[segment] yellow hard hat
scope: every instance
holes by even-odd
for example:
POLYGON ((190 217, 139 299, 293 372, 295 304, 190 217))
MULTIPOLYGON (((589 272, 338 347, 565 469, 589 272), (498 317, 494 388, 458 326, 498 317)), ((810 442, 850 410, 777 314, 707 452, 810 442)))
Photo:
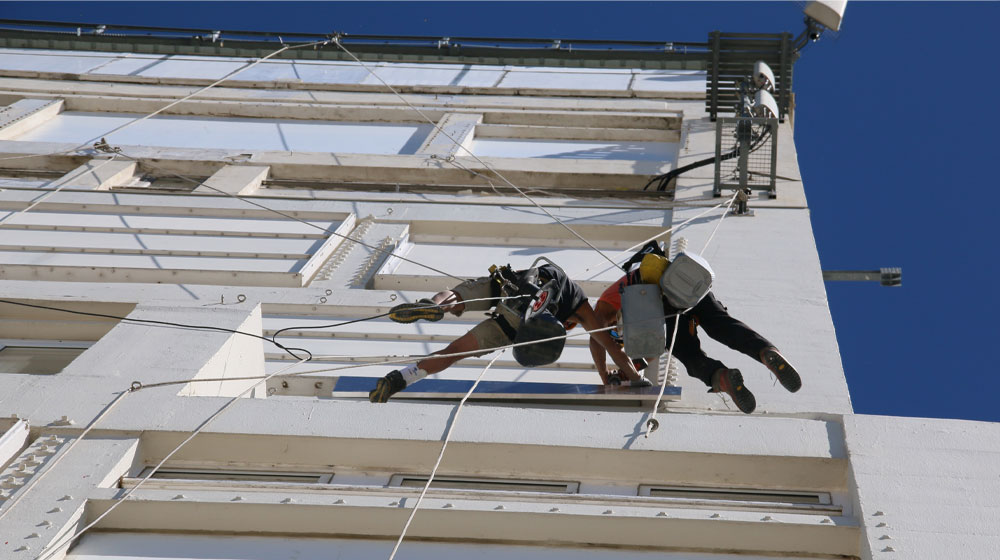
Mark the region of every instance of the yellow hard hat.
POLYGON ((640 265, 640 275, 642 283, 653 284, 658 284, 661 277, 669 264, 669 260, 664 257, 651 253, 644 256, 640 265))

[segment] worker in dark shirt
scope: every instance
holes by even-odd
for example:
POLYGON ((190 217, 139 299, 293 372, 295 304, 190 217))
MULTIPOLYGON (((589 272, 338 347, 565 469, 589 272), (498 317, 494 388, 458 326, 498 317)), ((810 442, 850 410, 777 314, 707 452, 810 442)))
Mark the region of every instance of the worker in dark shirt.
MULTIPOLYGON (((727 368, 721 361, 709 357, 702 349, 697 333, 699 325, 712 338, 764 364, 787 390, 794 392, 801 388, 800 376, 773 344, 745 324, 729 315, 727 309, 709 291, 698 303, 688 310, 676 310, 664 299, 668 342, 672 338, 675 321, 673 314, 682 311, 672 354, 681 361, 690 376, 697 378, 710 387, 710 392, 726 392, 742 412, 750 414, 756 407, 755 397, 745 385, 740 370, 727 368)), ((595 313, 601 326, 616 325, 621 306, 621 291, 624 286, 640 283, 656 284, 669 265, 669 260, 659 255, 649 254, 643 257, 641 265, 624 276, 604 291, 595 306, 595 313)), ((591 352, 603 380, 608 375, 603 348, 591 340, 591 352)))
MULTIPOLYGON (((514 271, 507 267, 491 269, 491 275, 463 282, 451 290, 440 292, 431 298, 398 305, 389 314, 392 320, 405 323, 421 320, 439 321, 446 312, 459 316, 465 311, 483 311, 494 310, 491 316, 435 354, 451 354, 482 351, 473 355, 483 355, 496 348, 510 345, 523 339, 540 340, 571 329, 579 324, 588 331, 604 327, 598 320, 581 287, 573 281, 557 266, 548 264, 526 270, 514 271), (536 311, 547 310, 528 321, 523 320, 529 307, 536 311), (538 289, 548 286, 548 291, 538 289)), ((394 370, 379 380, 369 395, 370 402, 384 403, 393 395, 426 376, 442 371, 468 355, 458 356, 429 357, 399 370, 394 370)), ((592 340, 607 351, 624 376, 635 386, 649 386, 648 382, 639 375, 629 359, 606 331, 591 333, 592 340)), ((533 344, 514 348, 514 356, 522 365, 535 366, 553 362, 561 354, 564 338, 553 342, 533 344)))

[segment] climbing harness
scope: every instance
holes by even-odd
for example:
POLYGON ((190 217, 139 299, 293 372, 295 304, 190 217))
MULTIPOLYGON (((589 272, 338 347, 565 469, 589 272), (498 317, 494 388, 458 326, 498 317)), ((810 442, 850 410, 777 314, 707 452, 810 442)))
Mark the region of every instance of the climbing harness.
POLYGON ((547 270, 539 265, 542 260, 565 276, 565 272, 557 265, 545 257, 538 257, 527 270, 514 271, 509 264, 501 267, 490 266, 490 281, 493 295, 511 298, 497 304, 497 310, 491 316, 509 338, 517 344, 535 341, 546 341, 514 347, 513 354, 516 361, 524 367, 537 367, 555 362, 561 355, 565 342, 566 329, 554 314, 562 293, 557 279, 550 276, 547 270), (508 317, 520 317, 517 328, 510 324, 508 317))

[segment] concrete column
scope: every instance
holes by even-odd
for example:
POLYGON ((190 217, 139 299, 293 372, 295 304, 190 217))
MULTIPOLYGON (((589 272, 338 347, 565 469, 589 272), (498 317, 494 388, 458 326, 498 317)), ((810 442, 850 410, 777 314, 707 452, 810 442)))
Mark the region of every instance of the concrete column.
POLYGON ((483 114, 448 113, 439 121, 438 126, 428 137, 418 150, 416 154, 432 154, 443 157, 452 156, 468 156, 472 154, 471 145, 474 138, 474 133, 477 125, 483 122, 483 114))
POLYGON ((22 99, 0 110, 0 140, 11 139, 45 122, 60 113, 64 107, 64 101, 60 99, 22 99))
POLYGON ((252 195, 258 190, 263 180, 267 178, 270 168, 269 166, 245 166, 227 165, 212 175, 201 185, 194 189, 193 193, 210 194, 220 194, 215 190, 206 187, 211 187, 235 195, 252 195))
MULTIPOLYGON (((77 436, 43 435, 30 445, 6 471, 19 470, 19 476, 7 476, 4 480, 14 480, 7 492, 14 492, 7 498, 11 503, 0 514, 0 532, 4 537, 0 557, 5 560, 30 560, 37 557, 45 546, 53 544, 65 534, 78 529, 83 521, 88 495, 97 489, 109 487, 131 467, 138 445, 138 439, 126 436, 95 439, 93 435, 70 450, 70 445, 77 436), (41 477, 49 469, 55 470, 37 483, 31 483, 37 477, 41 477), (57 464, 55 458, 64 454, 66 458, 57 464)), ((61 553, 53 558, 62 558, 61 553)))
POLYGON ((53 189, 63 186, 85 189, 102 190, 109 190, 113 187, 125 184, 134 176, 137 168, 136 162, 124 160, 94 159, 43 187, 53 189))

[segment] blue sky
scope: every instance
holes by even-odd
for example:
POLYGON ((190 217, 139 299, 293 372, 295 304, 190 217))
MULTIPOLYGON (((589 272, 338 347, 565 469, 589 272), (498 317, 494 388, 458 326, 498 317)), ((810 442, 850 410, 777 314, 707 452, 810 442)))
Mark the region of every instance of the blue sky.
MULTIPOLYGON (((1000 209, 1000 198, 992 192, 1000 183, 993 165, 999 159, 1000 110, 996 101, 1000 85, 995 59, 1000 51, 994 35, 1000 3, 956 2, 849 2, 842 31, 807 47, 795 67, 794 88, 796 95, 795 138, 822 265, 825 269, 871 269, 900 265, 904 272, 901 288, 884 288, 872 283, 827 283, 827 289, 855 410, 859 413, 1000 421, 1000 373, 992 351, 1000 330, 989 318, 1000 312, 996 283, 999 252, 990 232, 1000 209)), ((218 2, 0 3, 0 13, 10 18, 254 30, 426 35, 705 41, 709 31, 798 33, 802 28, 801 2, 512 2, 373 2, 218 2)))

